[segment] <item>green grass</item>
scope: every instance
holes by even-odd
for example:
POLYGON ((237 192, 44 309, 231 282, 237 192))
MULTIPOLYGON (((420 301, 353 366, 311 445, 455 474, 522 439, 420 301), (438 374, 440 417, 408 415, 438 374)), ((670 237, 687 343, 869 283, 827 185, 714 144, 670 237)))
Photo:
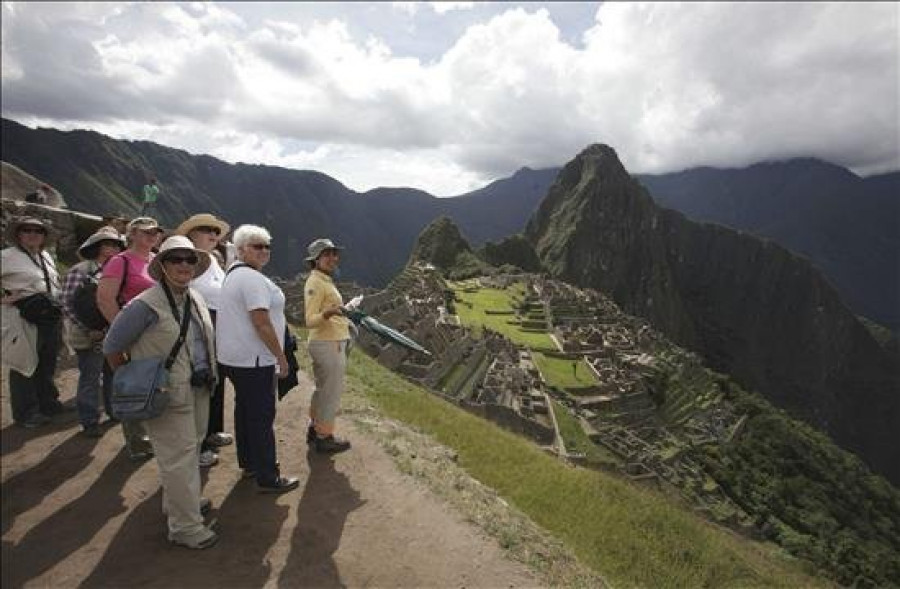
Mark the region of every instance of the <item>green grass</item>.
POLYGON ((617 457, 604 448, 593 443, 584 431, 578 421, 565 406, 553 401, 554 412, 566 449, 570 453, 576 452, 584 454, 588 462, 612 466, 618 465, 620 462, 617 457))
POLYGON ((482 483, 496 490, 502 497, 570 547, 584 564, 603 574, 614 586, 679 587, 809 586, 823 583, 805 576, 797 563, 770 546, 738 538, 709 524, 658 494, 601 472, 573 468, 544 453, 529 440, 507 432, 444 401, 383 368, 356 349, 349 366, 349 394, 361 394, 388 417, 410 424, 456 452, 460 466, 482 483))
POLYGON ((547 384, 562 389, 590 387, 600 384, 595 374, 582 358, 574 360, 549 356, 535 351, 532 356, 547 384), (573 372, 573 361, 576 365, 573 372))
POLYGON ((463 289, 460 283, 450 284, 455 290, 459 300, 456 304, 457 313, 463 325, 472 328, 483 326, 500 333, 518 345, 534 349, 553 350, 558 349, 548 335, 542 332, 529 332, 512 322, 515 317, 511 314, 489 314, 485 311, 513 313, 513 297, 516 292, 521 293, 521 287, 517 290, 515 286, 505 290, 489 288, 476 290, 469 288, 463 289))

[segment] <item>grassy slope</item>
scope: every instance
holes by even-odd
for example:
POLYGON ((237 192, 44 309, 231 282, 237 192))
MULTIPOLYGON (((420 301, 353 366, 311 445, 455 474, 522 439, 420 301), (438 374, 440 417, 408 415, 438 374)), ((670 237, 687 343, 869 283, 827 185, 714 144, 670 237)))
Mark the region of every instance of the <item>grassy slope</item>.
POLYGON ((588 387, 600 384, 595 374, 587 364, 581 359, 575 360, 576 371, 572 370, 573 360, 548 356, 535 351, 533 358, 548 385, 562 389, 588 387))
POLYGON ((457 290, 457 294, 460 300, 456 305, 456 309, 462 323, 468 327, 475 327, 483 325, 507 337, 516 344, 538 350, 558 350, 547 334, 523 331, 519 326, 511 323, 515 318, 512 305, 512 298, 508 291, 496 289, 482 289, 471 293, 457 290), (485 310, 506 313, 508 314, 486 314, 485 310))
POLYGON ((705 522, 661 496, 600 472, 572 468, 539 450, 531 441, 504 431, 486 421, 469 414, 395 375, 361 353, 355 353, 349 369, 349 392, 363 395, 388 416, 416 427, 457 452, 460 465, 481 482, 497 490, 503 497, 573 549, 584 563, 606 576, 614 585, 635 586, 710 587, 739 586, 806 586, 824 583, 805 577, 798 564, 770 546, 740 539, 705 522))

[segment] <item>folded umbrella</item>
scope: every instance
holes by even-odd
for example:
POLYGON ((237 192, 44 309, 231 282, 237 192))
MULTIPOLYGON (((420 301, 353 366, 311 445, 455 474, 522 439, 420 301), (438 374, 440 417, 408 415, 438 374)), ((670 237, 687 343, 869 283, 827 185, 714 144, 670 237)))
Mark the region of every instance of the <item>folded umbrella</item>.
POLYGON ((342 310, 345 316, 349 318, 354 324, 363 326, 370 332, 389 342, 397 344, 413 351, 425 354, 430 356, 432 354, 428 350, 410 338, 401 333, 395 329, 383 324, 373 317, 357 309, 352 309, 344 307, 342 310))

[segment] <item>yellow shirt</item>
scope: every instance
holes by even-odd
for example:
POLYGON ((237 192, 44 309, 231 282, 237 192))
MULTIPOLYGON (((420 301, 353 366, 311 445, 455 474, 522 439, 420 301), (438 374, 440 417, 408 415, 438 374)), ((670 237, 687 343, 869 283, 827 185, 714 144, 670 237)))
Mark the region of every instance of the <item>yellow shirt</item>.
POLYGON ((323 311, 331 306, 343 304, 342 298, 330 276, 314 268, 306 280, 304 288, 305 314, 306 325, 309 329, 308 341, 337 341, 349 339, 349 319, 339 315, 334 316, 327 320, 324 317, 323 311))

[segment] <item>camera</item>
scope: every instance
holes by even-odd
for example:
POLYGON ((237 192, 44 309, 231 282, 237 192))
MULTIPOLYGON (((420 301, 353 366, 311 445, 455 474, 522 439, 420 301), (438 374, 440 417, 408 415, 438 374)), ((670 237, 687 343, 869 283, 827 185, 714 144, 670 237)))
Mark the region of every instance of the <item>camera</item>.
POLYGON ((214 388, 216 382, 211 372, 208 368, 194 369, 191 374, 190 383, 192 387, 201 387, 206 386, 210 388, 214 388))

